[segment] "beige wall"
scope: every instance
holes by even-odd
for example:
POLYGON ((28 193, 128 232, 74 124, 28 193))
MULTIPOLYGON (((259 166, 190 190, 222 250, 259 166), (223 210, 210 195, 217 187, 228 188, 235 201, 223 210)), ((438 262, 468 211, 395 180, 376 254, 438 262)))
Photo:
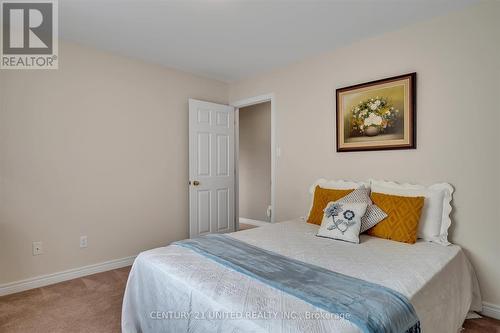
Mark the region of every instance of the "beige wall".
POLYGON ((266 102, 255 105, 239 109, 239 216, 245 218, 263 221, 270 221, 266 214, 268 206, 271 204, 271 102, 266 102))
POLYGON ((500 268, 498 257, 500 250, 500 198, 498 189, 500 164, 500 85, 500 19, 500 2, 491 1, 470 9, 356 43, 348 47, 258 77, 233 84, 230 88, 230 100, 238 100, 262 94, 274 93, 276 100, 278 143, 282 149, 277 164, 276 208, 278 221, 303 215, 309 203, 307 192, 308 186, 319 177, 342 179, 363 179, 374 178, 423 183, 446 181, 455 186, 452 240, 466 249, 478 273, 485 301, 500 305, 500 268), (418 150, 335 153, 335 88, 414 71, 418 73, 417 86, 418 150))
POLYGON ((141 250, 157 247, 188 236, 188 97, 223 103, 227 103, 227 85, 219 82, 62 42, 60 48, 60 69, 55 71, 0 71, 0 283, 7 282, 137 254, 141 250), (31 253, 31 241, 43 241, 45 254, 34 257, 31 253), (79 235, 88 235, 88 249, 79 249, 79 235))

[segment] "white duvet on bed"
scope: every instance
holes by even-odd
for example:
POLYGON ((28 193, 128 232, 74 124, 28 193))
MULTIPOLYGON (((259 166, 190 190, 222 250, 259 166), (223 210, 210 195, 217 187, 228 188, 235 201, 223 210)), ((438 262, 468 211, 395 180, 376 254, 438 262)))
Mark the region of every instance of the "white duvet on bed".
MULTIPOLYGON (((313 319, 326 313, 305 302, 210 260, 185 248, 169 246, 141 253, 134 262, 125 291, 122 314, 122 332, 332 332, 359 332, 358 328, 346 320, 335 318, 313 319)), ((458 331, 469 310, 480 310, 480 299, 477 281, 469 263, 459 246, 444 246, 423 241, 410 245, 362 235, 360 245, 316 237, 317 226, 298 221, 289 221, 230 234, 234 238, 288 257, 307 262, 344 274, 379 284, 400 292, 411 301, 420 319, 423 332, 454 333, 458 331)))

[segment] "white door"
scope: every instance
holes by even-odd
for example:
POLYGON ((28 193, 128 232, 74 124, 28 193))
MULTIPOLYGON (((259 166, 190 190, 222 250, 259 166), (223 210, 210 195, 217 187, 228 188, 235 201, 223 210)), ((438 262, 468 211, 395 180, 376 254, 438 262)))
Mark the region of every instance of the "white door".
POLYGON ((230 106, 189 99, 189 190, 190 238, 209 233, 221 233, 234 231, 235 223, 234 210, 235 206, 234 151, 234 108, 230 106))

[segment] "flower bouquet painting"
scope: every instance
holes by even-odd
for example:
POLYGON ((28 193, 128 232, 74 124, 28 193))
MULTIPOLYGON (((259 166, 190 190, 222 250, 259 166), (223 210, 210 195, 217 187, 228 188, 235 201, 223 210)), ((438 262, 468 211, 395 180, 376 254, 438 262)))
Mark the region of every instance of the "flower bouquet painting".
POLYGON ((337 151, 352 151, 394 149, 411 149, 416 147, 415 133, 416 125, 415 121, 416 73, 403 75, 343 88, 337 89, 337 151))
POLYGON ((351 126, 350 130, 352 135, 358 135, 375 136, 379 134, 388 131, 396 125, 398 118, 399 109, 396 108, 390 103, 388 98, 381 97, 377 96, 377 97, 361 101, 351 109, 351 126))

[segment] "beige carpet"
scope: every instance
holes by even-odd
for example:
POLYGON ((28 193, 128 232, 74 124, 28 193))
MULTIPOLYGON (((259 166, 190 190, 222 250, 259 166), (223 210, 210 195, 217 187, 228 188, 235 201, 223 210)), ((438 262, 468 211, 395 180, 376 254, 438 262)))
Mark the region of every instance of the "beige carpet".
POLYGON ((258 227, 258 226, 242 223, 240 223, 239 226, 239 231, 251 229, 258 227))
POLYGON ((121 308, 124 289, 130 268, 128 267, 73 280, 16 294, 0 297, 0 332, 5 333, 15 332, 20 333, 60 333, 84 332, 89 333, 120 332, 121 308))
MULTIPOLYGON (((65 282, 12 295, 0 297, 0 332, 5 333, 71 333, 75 332, 96 333, 103 333, 120 332, 121 305, 125 286, 130 267, 127 267, 65 282)), ((500 333, 500 321, 487 318, 467 320, 465 324, 466 329, 462 332, 471 333, 500 333)))

